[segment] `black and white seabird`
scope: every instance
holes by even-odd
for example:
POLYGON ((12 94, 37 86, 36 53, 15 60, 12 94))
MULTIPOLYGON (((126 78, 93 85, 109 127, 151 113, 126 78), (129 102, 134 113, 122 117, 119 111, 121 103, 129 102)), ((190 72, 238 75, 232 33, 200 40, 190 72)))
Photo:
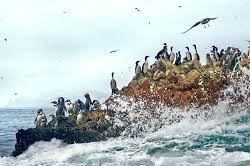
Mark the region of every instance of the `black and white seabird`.
POLYGON ((217 62, 218 60, 219 62, 220 58, 218 51, 218 48, 216 46, 212 46, 213 50, 213 54, 216 59, 217 62))
POLYGON ((206 56, 206 64, 208 67, 212 67, 213 66, 213 62, 211 58, 209 53, 207 53, 206 56))
POLYGON ((193 60, 197 60, 200 61, 200 57, 197 50, 197 47, 194 43, 193 46, 195 50, 195 52, 193 56, 193 60))
POLYGON ((161 58, 162 57, 166 56, 167 57, 168 56, 167 49, 167 45, 165 42, 163 45, 163 49, 159 51, 155 57, 157 60, 161 58))
POLYGON ((87 111, 90 110, 91 107, 93 103, 92 102, 89 94, 87 92, 84 96, 86 100, 85 101, 85 108, 87 111))
POLYGON ((179 50, 177 55, 177 52, 176 54, 176 58, 175 65, 177 66, 181 65, 181 55, 179 50))
POLYGON ((147 58, 150 56, 145 56, 145 61, 142 66, 142 70, 143 74, 146 74, 148 72, 149 66, 147 58))
POLYGON ((36 128, 42 128, 46 127, 47 119, 45 114, 44 114, 42 109, 40 109, 37 111, 37 115, 34 122, 36 126, 36 128))
POLYGON ((250 47, 249 45, 247 52, 247 55, 249 59, 250 57, 250 47))
POLYGON ((56 117, 64 118, 65 117, 65 113, 67 110, 65 106, 65 101, 63 97, 59 97, 58 100, 57 104, 56 117))
POLYGON ((186 58, 188 62, 192 61, 192 55, 190 51, 189 52, 189 47, 186 47, 187 51, 186 54, 186 58))
POLYGON ((174 59, 175 61, 175 56, 176 56, 174 52, 173 51, 173 46, 169 49, 171 50, 170 55, 170 61, 173 65, 174 59))
POLYGON ((135 69, 135 73, 137 77, 138 76, 142 73, 141 68, 141 66, 139 64, 140 61, 136 61, 135 69))
POLYGON ((111 83, 110 81, 110 86, 112 91, 112 95, 115 94, 117 94, 118 91, 117 86, 116 80, 114 78, 114 73, 113 71, 111 75, 112 75, 111 83))
POLYGON ((188 32, 189 31, 193 28, 201 24, 204 25, 205 29, 206 27, 205 26, 207 23, 209 27, 208 21, 209 23, 212 19, 213 20, 217 19, 217 17, 214 18, 207 18, 203 19, 200 21, 196 23, 190 28, 186 31, 184 32, 183 33, 183 34, 188 32))

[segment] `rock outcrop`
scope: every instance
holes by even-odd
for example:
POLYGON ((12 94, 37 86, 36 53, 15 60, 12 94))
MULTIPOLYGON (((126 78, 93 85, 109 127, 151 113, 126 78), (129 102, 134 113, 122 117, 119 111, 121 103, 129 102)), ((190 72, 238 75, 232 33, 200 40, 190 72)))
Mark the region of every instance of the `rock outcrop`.
MULTIPOLYGON (((146 103, 146 107, 153 109, 161 103, 169 107, 177 107, 184 110, 194 107, 208 107, 212 105, 216 105, 218 101, 226 97, 232 98, 235 103, 239 102, 248 101, 250 95, 249 93, 242 95, 237 87, 237 82, 243 75, 240 66, 250 69, 250 61, 247 59, 241 61, 239 65, 234 67, 233 69, 226 65, 221 67, 220 64, 216 64, 212 67, 202 66, 198 61, 186 62, 177 67, 166 60, 160 59, 149 69, 147 73, 137 76, 125 87, 121 89, 118 95, 114 95, 107 99, 104 104, 107 107, 103 109, 100 108, 89 113, 82 114, 82 123, 76 123, 77 115, 72 115, 62 120, 62 118, 56 127, 49 125, 43 129, 35 129, 19 130, 16 136, 17 142, 15 146, 15 150, 12 154, 13 156, 17 156, 26 150, 32 144, 37 141, 49 141, 53 138, 59 139, 68 144, 90 142, 95 141, 106 140, 107 138, 119 136, 124 128, 115 126, 112 117, 115 117, 117 107, 122 106, 119 102, 118 98, 126 98, 133 102, 142 101, 146 103), (235 95, 224 92, 229 87, 235 88, 235 95)), ((249 77, 244 75, 244 81, 249 82, 249 77)), ((128 108, 120 108, 124 110, 128 108)))

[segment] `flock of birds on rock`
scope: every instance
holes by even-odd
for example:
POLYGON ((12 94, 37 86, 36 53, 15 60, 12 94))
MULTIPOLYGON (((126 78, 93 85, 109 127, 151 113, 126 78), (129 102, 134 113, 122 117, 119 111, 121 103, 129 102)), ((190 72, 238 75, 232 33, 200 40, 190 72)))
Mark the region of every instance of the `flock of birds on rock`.
MULTIPOLYGON (((87 114, 101 107, 101 105, 98 100, 91 100, 90 96, 87 92, 84 96, 85 98, 85 103, 79 99, 72 103, 69 99, 65 100, 63 97, 59 97, 57 101, 53 101, 51 102, 56 109, 56 117, 54 114, 50 115, 52 117, 52 121, 49 124, 49 126, 56 128, 61 120, 65 119, 65 112, 67 112, 71 115, 77 115, 76 125, 82 124, 82 116, 87 114), (67 106, 66 108, 65 103, 67 106)), ((140 61, 136 61, 135 66, 135 78, 147 74, 150 68, 154 67, 158 62, 164 60, 168 61, 172 64, 177 66, 177 67, 184 63, 191 62, 198 62, 198 65, 200 60, 200 56, 197 50, 197 45, 193 44, 194 49, 194 53, 192 54, 188 46, 186 47, 187 51, 186 50, 186 55, 182 60, 182 56, 180 52, 175 53, 172 46, 170 49, 170 53, 168 53, 168 48, 166 43, 163 44, 163 49, 160 50, 155 57, 156 61, 153 65, 149 66, 148 60, 149 56, 145 56, 144 62, 141 68, 139 64, 140 61)), ((226 49, 221 49, 219 53, 217 46, 212 46, 212 50, 206 54, 206 65, 209 67, 218 66, 222 67, 223 66, 227 66, 231 70, 243 59, 250 59, 250 45, 246 52, 242 53, 238 48, 230 47, 226 49)), ((40 108, 37 112, 37 116, 35 122, 37 128, 42 128, 46 127, 47 121, 46 116, 40 108)), ((119 90, 118 90, 116 81, 114 78, 114 72, 112 72, 110 85, 111 89, 111 95, 119 94, 119 90)))
MULTIPOLYGON (((59 97, 57 101, 53 101, 51 102, 56 109, 56 115, 52 114, 50 115, 52 118, 52 120, 48 125, 53 128, 57 128, 60 121, 62 121, 66 118, 65 114, 67 111, 69 115, 77 115, 77 119, 76 123, 77 125, 81 124, 82 119, 83 115, 85 115, 101 107, 101 105, 98 100, 94 100, 92 101, 89 94, 87 93, 84 95, 85 99, 85 103, 83 102, 79 99, 72 103, 70 99, 65 100, 63 97, 59 97)), ((42 109, 39 109, 37 112, 37 116, 34 123, 36 124, 36 128, 42 128, 46 127, 47 123, 47 118, 42 109)))
MULTIPOLYGON (((217 66, 221 66, 228 65, 231 69, 234 68, 237 63, 242 59, 246 58, 250 58, 250 45, 246 53, 242 53, 238 48, 230 47, 229 47, 225 50, 226 49, 221 49, 219 53, 218 51, 218 47, 214 46, 212 46, 212 50, 210 51, 211 52, 206 54, 206 64, 208 67, 217 66)), ((166 60, 173 64, 177 66, 179 66, 184 63, 194 61, 199 62, 200 60, 200 56, 198 52, 196 44, 191 45, 194 47, 194 51, 193 56, 188 46, 186 47, 187 51, 186 50, 186 55, 182 60, 182 56, 180 51, 176 52, 174 52, 173 47, 174 49, 173 45, 170 49, 170 53, 168 52, 168 48, 166 43, 163 44, 163 49, 159 51, 155 57, 156 61, 155 65, 158 61, 162 60, 166 60)), ((145 56, 145 60, 141 68, 140 64, 139 66, 140 61, 136 61, 135 66, 135 74, 136 76, 140 76, 141 74, 145 74, 144 75, 148 72, 149 68, 148 60, 147 60, 149 56, 145 56)), ((151 67, 153 66, 152 64, 151 67)))

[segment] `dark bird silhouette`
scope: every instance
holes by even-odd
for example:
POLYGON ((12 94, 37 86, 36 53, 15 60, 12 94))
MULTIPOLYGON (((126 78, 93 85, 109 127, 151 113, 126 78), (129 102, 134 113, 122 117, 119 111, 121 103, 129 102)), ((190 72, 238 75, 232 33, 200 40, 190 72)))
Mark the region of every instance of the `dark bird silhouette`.
MULTIPOLYGON (((207 22, 211 22, 209 21, 214 20, 218 18, 216 17, 214 18, 207 18, 203 19, 200 21, 196 23, 190 28, 186 31, 182 33, 182 34, 186 33, 195 27, 199 25, 201 25, 199 24, 206 26, 205 25, 209 23, 207 22)), ((208 24, 208 26, 209 26, 209 25, 208 24)), ((206 28, 207 27, 205 27, 205 28, 206 28)))
POLYGON ((115 49, 117 50, 113 50, 108 53, 115 53, 119 51, 119 49, 115 49))
POLYGON ((16 95, 18 95, 18 93, 13 94, 16 95))
POLYGON ((137 8, 133 8, 139 12, 141 12, 141 10, 137 8))
POLYGON ((7 38, 3 39, 7 42, 7 38))
POLYGON ((165 42, 163 45, 163 49, 159 51, 155 57, 157 60, 161 58, 162 57, 164 57, 164 54, 167 54, 167 45, 165 42))
POLYGON ((1 76, 1 79, 3 79, 3 76, 1 76))

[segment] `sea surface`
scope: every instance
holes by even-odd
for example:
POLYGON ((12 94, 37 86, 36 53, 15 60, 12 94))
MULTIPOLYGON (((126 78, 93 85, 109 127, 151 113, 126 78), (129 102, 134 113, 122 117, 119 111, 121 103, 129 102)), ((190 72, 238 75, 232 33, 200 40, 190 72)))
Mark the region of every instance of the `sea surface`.
MULTIPOLYGON (((18 129, 25 128, 34 127, 33 123, 36 113, 36 109, 8 109, 0 110, 0 166, 69 166, 116 166, 120 165, 125 166, 185 166, 193 165, 202 166, 214 165, 212 166, 246 166, 250 165, 250 113, 247 109, 229 114, 223 113, 228 109, 223 103, 213 109, 213 115, 208 118, 207 113, 205 117, 195 118, 183 112, 184 118, 176 123, 171 124, 149 132, 142 133, 136 137, 123 137, 110 139, 107 141, 88 143, 67 145, 58 140, 54 139, 49 142, 38 142, 30 146, 28 150, 16 158, 9 156, 14 148, 15 140, 15 134, 18 129)), ((151 126, 161 124, 157 120, 163 121, 157 118, 153 121, 151 126)), ((45 114, 50 114, 54 110, 45 110, 45 114)), ((131 117, 137 115, 131 114, 131 117)))

